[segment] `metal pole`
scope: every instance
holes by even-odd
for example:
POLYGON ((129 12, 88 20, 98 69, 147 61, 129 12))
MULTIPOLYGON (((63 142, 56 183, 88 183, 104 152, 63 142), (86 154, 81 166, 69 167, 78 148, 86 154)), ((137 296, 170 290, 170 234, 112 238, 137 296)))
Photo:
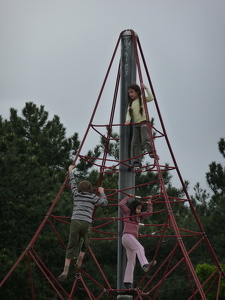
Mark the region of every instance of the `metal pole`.
MULTIPOLYGON (((128 105, 128 100, 127 87, 132 83, 136 82, 136 67, 131 31, 127 30, 122 33, 121 39, 121 90, 120 113, 120 124, 124 124, 128 105)), ((123 222, 119 220, 118 225, 118 247, 117 270, 117 289, 123 289, 123 280, 126 264, 126 254, 121 242, 123 227, 123 222)), ((120 130, 119 161, 123 161, 128 159, 132 157, 131 150, 131 140, 132 130, 130 125, 121 125, 120 130)), ((121 163, 119 173, 119 190, 127 189, 125 192, 129 194, 134 194, 135 179, 135 175, 132 169, 122 164, 121 163)), ((125 196, 122 192, 120 192, 118 201, 120 202, 125 196)), ((122 215, 120 210, 118 207, 118 216, 121 217, 122 215)), ((124 295, 123 299, 127 299, 124 295)), ((127 160, 127 164, 129 163, 127 160)), ((122 299, 120 295, 120 299, 122 299)))

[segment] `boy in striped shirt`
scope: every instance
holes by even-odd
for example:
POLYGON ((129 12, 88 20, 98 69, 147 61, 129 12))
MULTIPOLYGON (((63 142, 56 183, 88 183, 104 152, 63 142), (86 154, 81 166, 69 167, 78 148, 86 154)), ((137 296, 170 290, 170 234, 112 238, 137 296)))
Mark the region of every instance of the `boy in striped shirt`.
POLYGON ((73 171, 75 165, 69 165, 69 175, 72 193, 74 201, 73 204, 73 213, 72 213, 70 229, 69 240, 66 252, 65 263, 63 272, 58 278, 59 281, 63 281, 67 278, 71 261, 73 259, 78 258, 76 263, 76 267, 78 270, 81 266, 86 251, 89 246, 92 228, 92 217, 95 206, 106 206, 108 203, 103 187, 98 187, 99 196, 93 193, 92 186, 90 182, 86 180, 80 182, 78 186, 77 185, 73 171))

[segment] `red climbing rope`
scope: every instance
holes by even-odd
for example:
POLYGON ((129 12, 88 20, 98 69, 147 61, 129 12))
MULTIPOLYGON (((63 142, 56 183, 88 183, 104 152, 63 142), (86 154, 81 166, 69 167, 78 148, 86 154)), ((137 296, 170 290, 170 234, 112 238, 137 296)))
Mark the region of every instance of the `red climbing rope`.
MULTIPOLYGON (((119 174, 121 166, 125 166, 137 175, 152 174, 147 182, 141 182, 125 189, 105 189, 109 203, 108 208, 110 216, 99 217, 98 210, 93 214, 93 235, 91 239, 93 246, 89 247, 89 264, 92 264, 92 268, 84 268, 74 271, 74 277, 70 287, 65 288, 57 279, 51 270, 51 263, 42 261, 42 257, 36 250, 36 243, 46 227, 50 228, 55 238, 57 251, 60 244, 63 250, 67 248, 61 233, 62 225, 67 227, 70 223, 70 218, 53 214, 53 210, 61 199, 61 195, 69 188, 68 174, 46 215, 28 246, 2 281, 0 287, 3 288, 5 283, 27 255, 27 260, 32 300, 36 300, 35 293, 34 275, 38 270, 44 279, 44 283, 50 288, 59 299, 73 299, 81 288, 89 299, 96 300, 107 296, 107 299, 116 299, 118 295, 123 294, 128 290, 115 288, 115 279, 112 283, 107 277, 107 267, 99 254, 103 247, 117 247, 118 234, 117 229, 117 222, 125 222, 134 223, 125 217, 118 217, 118 194, 126 196, 131 189, 138 190, 146 190, 150 187, 154 187, 152 202, 154 203, 153 220, 164 220, 157 223, 153 222, 139 225, 143 227, 144 233, 138 237, 152 246, 152 260, 157 260, 158 264, 144 275, 136 279, 136 286, 128 292, 136 299, 157 299, 161 288, 165 282, 173 273, 177 269, 183 264, 187 275, 186 279, 190 284, 190 299, 195 299, 196 294, 205 300, 208 294, 214 287, 219 291, 221 279, 225 277, 215 254, 192 204, 173 153, 165 128, 139 39, 132 30, 131 30, 139 81, 143 83, 142 62, 154 99, 154 103, 158 117, 159 124, 152 126, 145 97, 143 92, 144 105, 147 119, 146 123, 153 148, 154 159, 151 164, 147 162, 137 173, 130 162, 139 156, 121 160, 109 156, 109 148, 112 142, 119 144, 120 139, 112 136, 113 130, 126 125, 114 123, 120 80, 120 62, 118 68, 108 124, 93 124, 94 117, 98 108, 106 83, 114 61, 123 32, 120 35, 115 48, 87 128, 82 141, 72 164, 76 165, 79 160, 87 163, 100 171, 96 189, 104 183, 105 176, 119 174), (214 279, 213 275, 206 280, 212 283, 206 294, 203 290, 205 282, 201 282, 197 276, 190 257, 193 252, 202 244, 206 245, 213 263, 216 267, 215 273, 219 275, 214 279), (104 149, 101 157, 88 156, 83 153, 83 148, 90 130, 94 131, 98 136, 104 140, 104 149), (177 174, 183 190, 182 198, 169 196, 164 179, 164 174, 169 171, 177 174), (184 207, 184 204, 189 206, 196 222, 195 229, 182 228, 179 224, 179 209, 174 208, 178 206, 184 207), (172 159, 172 164, 159 163, 156 154, 155 140, 163 140, 172 159), (167 256, 162 258, 159 250, 167 245, 168 251, 167 256), (191 246, 187 248, 185 242, 192 238, 191 246)), ((143 153, 139 155, 145 160, 149 153, 143 153)), ((139 198, 142 203, 146 204, 146 196, 139 198)))

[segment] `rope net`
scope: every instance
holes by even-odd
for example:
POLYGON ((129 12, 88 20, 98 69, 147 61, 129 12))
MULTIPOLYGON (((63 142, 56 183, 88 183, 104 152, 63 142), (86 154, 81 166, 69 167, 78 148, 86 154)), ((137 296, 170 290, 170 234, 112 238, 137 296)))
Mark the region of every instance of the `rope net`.
POLYGON ((46 299, 117 299, 124 296, 129 295, 136 299, 158 299, 161 287, 168 285, 177 278, 177 270, 190 285, 190 299, 196 299, 200 294, 201 299, 207 299, 207 294, 214 288, 219 293, 221 276, 225 277, 192 204, 179 170, 167 136, 140 43, 133 31, 131 31, 140 83, 143 82, 141 64, 145 71, 145 75, 154 97, 155 111, 158 118, 158 127, 149 121, 148 109, 145 102, 148 129, 153 147, 154 158, 149 162, 149 153, 143 151, 141 155, 144 162, 143 166, 137 171, 132 165, 132 161, 138 157, 131 157, 124 160, 119 160, 117 151, 120 139, 115 130, 124 125, 114 121, 120 78, 120 61, 118 69, 112 104, 105 124, 93 124, 107 81, 116 54, 123 31, 119 37, 97 101, 86 132, 72 164, 84 163, 92 166, 99 178, 95 179, 96 189, 103 184, 109 205, 105 208, 98 207, 93 216, 93 223, 91 243, 81 268, 77 270, 71 266, 69 275, 66 282, 61 283, 56 279, 62 270, 69 232, 70 216, 59 216, 57 206, 65 192, 67 199, 70 192, 70 187, 67 175, 58 193, 44 219, 28 246, 1 283, 1 287, 7 287, 8 282, 15 279, 14 274, 22 262, 27 265, 27 283, 30 299, 38 299, 38 290, 46 291, 46 299), (156 260, 158 265, 150 267, 149 271, 144 273, 138 263, 135 268, 134 275, 134 287, 129 290, 117 288, 117 267, 118 241, 120 237, 118 233, 118 223, 131 222, 128 218, 120 217, 118 205, 118 200, 128 195, 131 190, 135 190, 135 194, 145 206, 147 201, 147 195, 152 195, 153 211, 150 217, 140 224, 140 242, 144 246, 147 258, 151 261, 156 260), (215 274, 202 283, 198 277, 192 263, 192 257, 200 247, 208 250, 209 258, 216 267, 215 274), (118 189, 118 178, 122 167, 126 168, 131 172, 135 172, 135 186, 129 186, 125 189, 118 189), (97 157, 85 154, 84 149, 90 135, 93 141, 102 140, 102 154, 97 157), (164 149, 168 149, 170 163, 159 163, 155 150, 155 143, 161 140, 164 144, 164 149), (168 182, 168 175, 170 171, 176 174, 180 181, 182 188, 179 196, 175 196, 168 182), (49 257, 48 261, 43 260, 42 255, 45 243, 45 236, 52 240, 52 246, 55 251, 55 257, 49 257), (184 221, 179 218, 188 207, 196 224, 189 224, 188 220, 184 221), (60 255, 61 261, 60 266, 55 266, 54 262, 60 255), (110 179, 114 179, 111 187, 106 187, 105 183, 110 179), (208 291, 202 290, 206 282, 211 284, 208 291), (93 138, 93 134, 98 137, 93 138))

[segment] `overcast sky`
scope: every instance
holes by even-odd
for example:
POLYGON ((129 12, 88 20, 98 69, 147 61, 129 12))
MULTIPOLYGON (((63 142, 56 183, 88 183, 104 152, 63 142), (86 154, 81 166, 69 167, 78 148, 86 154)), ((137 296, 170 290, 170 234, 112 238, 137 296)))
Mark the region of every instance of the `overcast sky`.
MULTIPOLYGON (((205 174, 209 169, 208 165, 213 161, 224 163, 218 149, 218 140, 225 137, 224 125, 225 99, 225 0, 219 0, 102 0, 40 0, 36 1, 26 0, 0 0, 0 111, 3 118, 9 118, 9 110, 12 106, 20 112, 27 102, 33 102, 39 106, 44 105, 51 117, 57 114, 67 130, 67 137, 78 131, 80 140, 82 139, 89 122, 117 41, 121 32, 126 29, 133 29, 139 37, 167 134, 183 179, 190 181, 190 194, 197 181, 203 188, 207 188, 205 174)), ((114 65, 103 96, 104 106, 110 107, 113 97, 117 64, 114 65)), ((161 163, 167 162, 168 158, 164 153, 164 148, 159 146, 158 151, 161 163)), ((151 109, 153 105, 147 104, 152 117, 156 117, 151 109)), ((98 123, 105 122, 100 111, 98 123)), ((99 141, 93 141, 93 147, 99 141)), ((180 182, 174 182, 179 187, 180 182)), ((89 148, 93 149, 91 143, 89 148)))

